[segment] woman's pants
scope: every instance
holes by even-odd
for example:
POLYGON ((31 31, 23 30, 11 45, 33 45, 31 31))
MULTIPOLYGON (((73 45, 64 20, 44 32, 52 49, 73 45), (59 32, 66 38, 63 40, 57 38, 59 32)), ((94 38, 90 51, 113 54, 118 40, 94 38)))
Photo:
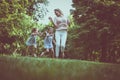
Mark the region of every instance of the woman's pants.
POLYGON ((63 53, 65 48, 67 36, 67 30, 56 30, 55 35, 56 42, 56 46, 55 53, 56 51, 55 56, 58 57, 59 57, 60 49, 62 54, 63 53))

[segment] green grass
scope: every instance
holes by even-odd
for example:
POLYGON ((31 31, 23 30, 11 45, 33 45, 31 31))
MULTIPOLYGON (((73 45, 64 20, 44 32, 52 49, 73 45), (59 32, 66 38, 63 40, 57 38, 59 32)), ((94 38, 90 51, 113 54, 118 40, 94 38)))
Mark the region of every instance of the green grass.
POLYGON ((75 60, 61 59, 43 58, 24 57, 20 57, 6 56, 0 56, 0 80, 120 80, 120 64, 115 64, 105 63, 95 62, 87 61, 75 60))

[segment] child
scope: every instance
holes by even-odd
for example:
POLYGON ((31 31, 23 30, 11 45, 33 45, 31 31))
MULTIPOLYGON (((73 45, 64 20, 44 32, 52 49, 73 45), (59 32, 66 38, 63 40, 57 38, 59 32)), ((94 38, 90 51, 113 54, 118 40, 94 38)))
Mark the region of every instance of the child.
MULTIPOLYGON (((29 38, 27 39, 26 44, 28 46, 27 49, 27 54, 29 50, 34 50, 31 48, 33 48, 33 46, 36 53, 37 45, 36 41, 37 35, 39 35, 38 29, 37 28, 33 28, 31 32, 31 34, 29 38)), ((29 52, 32 52, 32 56, 36 57, 36 54, 35 53, 31 51, 29 52)))
POLYGON ((51 50, 53 54, 52 57, 54 57, 54 52, 53 45, 53 41, 55 44, 55 41, 53 39, 54 34, 53 33, 53 28, 49 28, 48 31, 45 32, 46 35, 44 41, 44 48, 47 49, 43 52, 42 52, 40 56, 44 56, 43 55, 51 50))

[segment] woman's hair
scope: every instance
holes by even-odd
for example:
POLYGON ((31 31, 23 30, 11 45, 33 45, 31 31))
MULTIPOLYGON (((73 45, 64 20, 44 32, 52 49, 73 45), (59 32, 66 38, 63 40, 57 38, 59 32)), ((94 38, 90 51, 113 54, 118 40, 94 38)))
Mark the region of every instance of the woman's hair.
POLYGON ((58 11, 61 15, 63 15, 62 11, 58 8, 56 9, 54 9, 54 11, 58 11))

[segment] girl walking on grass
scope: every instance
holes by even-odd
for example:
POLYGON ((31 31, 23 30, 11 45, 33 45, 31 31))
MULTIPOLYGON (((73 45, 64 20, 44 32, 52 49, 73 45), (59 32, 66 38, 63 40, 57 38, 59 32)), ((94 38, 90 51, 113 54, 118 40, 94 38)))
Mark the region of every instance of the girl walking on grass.
POLYGON ((36 57, 37 44, 36 41, 37 35, 41 34, 39 33, 37 28, 32 28, 31 33, 31 34, 27 40, 26 42, 27 48, 27 52, 26 50, 27 54, 28 55, 29 55, 28 53, 30 53, 30 54, 31 55, 35 57, 36 57))
POLYGON ((53 32, 53 28, 49 27, 49 29, 45 32, 44 45, 45 51, 41 53, 40 57, 41 56, 42 56, 46 53, 51 51, 52 53, 52 57, 54 57, 54 54, 53 43, 55 43, 54 38, 53 40, 54 35, 53 32))

